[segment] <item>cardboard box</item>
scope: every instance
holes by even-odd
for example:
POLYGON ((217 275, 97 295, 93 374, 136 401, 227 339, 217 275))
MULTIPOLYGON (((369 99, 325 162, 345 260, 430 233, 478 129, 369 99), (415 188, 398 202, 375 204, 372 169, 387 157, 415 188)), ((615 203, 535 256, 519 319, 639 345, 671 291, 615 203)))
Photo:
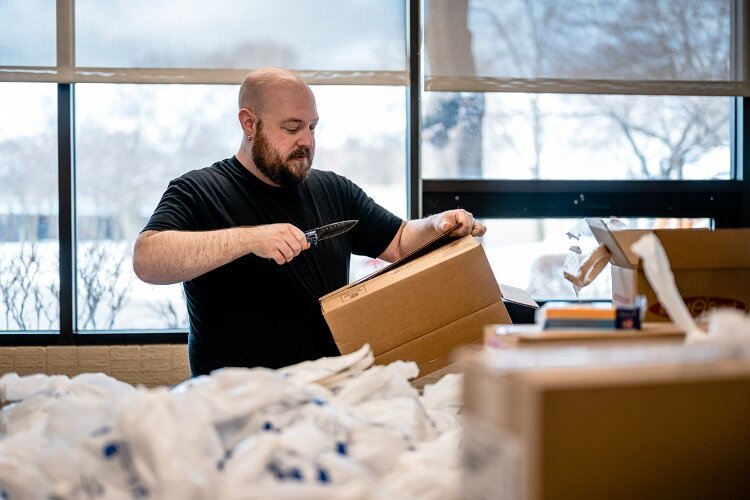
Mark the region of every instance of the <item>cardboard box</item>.
POLYGON ((411 386, 423 392, 425 386, 438 383, 441 379, 447 375, 463 374, 464 368, 465 360, 469 353, 476 353, 480 352, 485 348, 480 344, 470 344, 472 345, 462 346, 454 352, 449 363, 445 366, 430 373, 422 375, 411 381, 411 386))
POLYGON ((578 345, 606 345, 626 342, 645 343, 651 342, 677 344, 684 343, 685 333, 672 323, 655 322, 643 324, 641 329, 633 330, 598 329, 594 328, 576 329, 544 329, 539 325, 486 325, 484 332, 484 347, 491 349, 503 349, 523 347, 578 345))
POLYGON ((484 327, 483 344, 462 349, 454 354, 450 364, 431 373, 423 375, 412 381, 412 386, 421 390, 425 385, 437 383, 444 375, 463 373, 466 358, 470 357, 470 353, 478 353, 482 350, 527 349, 548 349, 578 347, 605 347, 631 344, 636 347, 643 345, 684 345, 685 333, 672 323, 656 322, 652 323, 644 323, 640 330, 584 329, 544 329, 538 324, 489 324, 484 327))
POLYGON ((443 235, 414 253, 367 277, 339 289, 319 299, 323 315, 342 354, 354 352, 367 342, 371 345, 377 363, 385 364, 397 360, 411 360, 417 362, 422 376, 450 364, 453 350, 462 345, 481 342, 484 325, 512 322, 503 303, 504 298, 535 307, 536 303, 522 290, 498 284, 481 245, 475 237, 467 236, 457 239, 443 235))
POLYGON ((660 240, 668 257, 677 286, 691 314, 696 318, 711 308, 732 307, 746 311, 750 310, 750 229, 722 229, 713 231, 696 229, 633 230, 610 230, 601 219, 586 219, 598 243, 605 244, 611 255, 612 291, 612 301, 626 304, 633 303, 637 295, 645 295, 648 305, 644 321, 668 321, 668 316, 648 282, 638 258, 631 250, 631 245, 646 233, 653 232, 660 240))
MULTIPOLYGON (((463 490, 467 499, 523 499, 744 498, 750 490, 750 425, 750 360, 722 359, 730 354, 715 353, 700 359, 695 350, 679 347, 689 353, 671 362, 663 352, 679 348, 660 348, 649 363, 583 365, 569 362, 570 354, 581 354, 582 349, 556 349, 558 362, 570 367, 545 368, 556 361, 535 359, 536 368, 506 368, 496 357, 476 357, 466 363, 464 384, 463 490)), ((528 354, 539 350, 507 350, 502 355, 528 354)), ((620 359, 633 355, 632 347, 620 359)), ((617 353, 610 353, 610 359, 619 359, 617 353)))

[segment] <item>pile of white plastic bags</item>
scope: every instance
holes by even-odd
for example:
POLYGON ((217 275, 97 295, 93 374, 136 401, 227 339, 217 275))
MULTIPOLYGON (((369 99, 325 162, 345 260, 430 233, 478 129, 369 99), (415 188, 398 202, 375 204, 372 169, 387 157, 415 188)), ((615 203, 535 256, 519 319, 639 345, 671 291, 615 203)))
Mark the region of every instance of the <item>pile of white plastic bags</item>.
POLYGON ((0 378, 0 498, 113 499, 157 498, 202 499, 292 499, 446 499, 459 497, 460 376, 447 375, 420 393, 408 382, 419 374, 415 364, 407 361, 375 367, 369 345, 350 355, 307 362, 279 370, 226 368, 170 388, 134 387, 102 374, 83 374, 75 377, 7 374, 0 378))

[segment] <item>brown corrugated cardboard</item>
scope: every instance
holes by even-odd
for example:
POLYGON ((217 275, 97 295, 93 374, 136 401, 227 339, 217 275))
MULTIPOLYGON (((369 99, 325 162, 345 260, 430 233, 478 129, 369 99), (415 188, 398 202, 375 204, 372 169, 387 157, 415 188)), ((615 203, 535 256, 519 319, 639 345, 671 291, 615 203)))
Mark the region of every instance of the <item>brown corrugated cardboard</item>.
POLYGON ((655 322, 643 324, 640 330, 593 329, 544 329, 539 325, 487 325, 484 330, 484 345, 488 348, 499 349, 521 347, 548 346, 579 344, 586 345, 618 343, 623 342, 638 342, 683 343, 685 334, 672 323, 655 322))
MULTIPOLYGON (((417 361, 422 376, 450 363, 450 355, 456 347, 467 344, 481 342, 484 324, 509 323, 510 319, 502 302, 503 296, 482 247, 477 239, 467 236, 458 239, 444 237, 437 245, 433 242, 426 254, 396 262, 381 272, 334 291, 320 299, 322 311, 341 353, 346 354, 353 352, 367 342, 371 345, 377 363, 386 363, 399 359, 417 361)), ((509 288, 514 301, 535 305, 532 299, 519 290, 509 288)))
POLYGON ((585 498, 627 499, 638 498, 744 498, 750 490, 750 443, 750 361, 723 359, 622 365, 555 368, 498 369, 497 363, 476 356, 465 361, 464 413, 464 498, 560 499, 585 498))
MULTIPOLYGON (((723 229, 712 231, 701 229, 665 229, 652 231, 659 239, 669 259, 676 284, 692 315, 696 317, 709 309, 720 307, 732 307, 746 311, 750 310, 750 229, 723 229)), ((621 303, 633 303, 637 295, 645 295, 648 304, 644 321, 667 321, 668 317, 648 282, 638 258, 629 247, 648 230, 611 230, 600 219, 586 219, 593 233, 599 243, 605 244, 612 255, 612 300, 621 303)))
POLYGON ((432 372, 449 364, 452 360, 452 352, 458 347, 478 342, 477 332, 481 332, 485 326, 498 320, 510 323, 510 318, 502 302, 499 301, 468 315, 434 330, 428 332, 394 348, 376 355, 376 363, 385 364, 395 361, 407 359, 417 362, 420 368, 420 374, 424 375, 432 372))

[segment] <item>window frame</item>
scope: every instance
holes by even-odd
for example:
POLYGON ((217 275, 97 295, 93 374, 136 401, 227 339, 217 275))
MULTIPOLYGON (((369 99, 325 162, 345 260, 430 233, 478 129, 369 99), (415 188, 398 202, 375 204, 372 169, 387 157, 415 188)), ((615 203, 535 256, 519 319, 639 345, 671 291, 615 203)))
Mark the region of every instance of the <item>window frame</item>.
POLYGON ((426 89, 435 91, 611 94, 643 95, 699 95, 728 96, 734 99, 733 113, 730 117, 730 179, 705 181, 687 180, 619 180, 615 181, 585 180, 497 180, 427 179, 422 181, 422 202, 426 215, 461 206, 481 218, 523 218, 608 216, 637 217, 709 217, 715 219, 715 227, 750 227, 750 163, 743 152, 750 139, 750 127, 744 127, 744 116, 748 116, 750 88, 746 72, 750 65, 750 11, 741 0, 733 0, 732 5, 732 57, 736 80, 724 82, 677 81, 591 80, 447 77, 427 77, 424 84, 426 89))
MULTIPOLYGON (((731 180, 695 181, 648 181, 488 180, 422 179, 421 134, 422 97, 425 90, 467 90, 463 83, 425 77, 423 56, 424 0, 407 0, 405 4, 407 71, 357 72, 300 72, 301 76, 313 85, 402 85, 406 93, 406 151, 407 165, 406 180, 407 212, 412 219, 460 206, 480 218, 527 218, 596 216, 661 217, 712 217, 716 227, 750 227, 750 155, 745 155, 745 145, 750 143, 750 126, 746 127, 744 117, 750 115, 750 100, 742 95, 748 92, 745 68, 750 67, 750 12, 740 0, 733 0, 735 37, 733 49, 741 83, 725 83, 722 92, 735 99, 734 114, 731 118, 731 180)), ((53 68, 0 68, 0 81, 37 82, 57 82, 58 108, 58 170, 60 269, 60 329, 53 332, 19 331, 0 332, 0 346, 45 345, 91 345, 169 343, 186 343, 187 330, 78 331, 76 318, 75 85, 86 82, 135 83, 183 83, 236 84, 245 74, 244 70, 81 68, 75 66, 74 37, 74 0, 57 0, 57 66, 53 68)), ((478 82, 470 90, 528 92, 549 91, 552 84, 559 93, 583 88, 561 81, 508 81, 478 82)), ((645 91, 658 95, 662 90, 643 84, 620 82, 621 86, 631 85, 635 95, 645 91)), ((672 86, 675 95, 695 95, 695 85, 687 84, 672 86)))

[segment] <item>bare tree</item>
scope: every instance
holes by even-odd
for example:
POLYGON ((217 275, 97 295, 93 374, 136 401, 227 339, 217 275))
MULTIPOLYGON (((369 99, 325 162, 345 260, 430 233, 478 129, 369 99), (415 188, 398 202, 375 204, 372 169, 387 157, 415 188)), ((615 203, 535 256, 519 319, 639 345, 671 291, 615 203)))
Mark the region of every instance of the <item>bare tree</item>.
POLYGON ((184 304, 178 304, 174 301, 170 299, 163 299, 148 303, 149 309, 154 312, 156 316, 162 318, 165 322, 167 328, 180 328, 184 323, 183 315, 177 311, 184 311, 184 304))
MULTIPOLYGON (((15 254, 3 249, 0 264, 0 291, 7 329, 32 330, 53 329, 59 318, 59 283, 56 277, 47 283, 42 275, 42 264, 38 242, 23 243, 15 254)), ((88 244, 83 246, 79 271, 80 294, 82 306, 82 327, 95 329, 99 324, 108 329, 112 328, 117 316, 125 307, 130 291, 130 277, 123 273, 123 266, 130 257, 123 244, 118 248, 108 248, 104 245, 88 244)), ((56 264, 50 274, 58 276, 56 264)))
POLYGON ((0 261, 0 293, 5 314, 5 320, 6 328, 10 329, 14 327, 20 330, 52 328, 57 319, 59 314, 57 305, 56 284, 46 285, 42 278, 42 263, 37 242, 23 243, 15 253, 3 252, 3 257, 0 261))
MULTIPOLYGON (((58 280, 54 280, 45 287, 49 300, 42 309, 42 313, 48 321, 48 327, 51 328, 58 323, 60 312, 60 288, 58 280)), ((59 276, 59 261, 56 260, 55 264, 55 268, 58 272, 55 275, 59 276)))
POLYGON ((668 108, 657 114, 649 112, 649 103, 653 104, 653 100, 646 98, 630 98, 627 103, 610 99, 606 101, 592 96, 591 101, 601 114, 610 120, 613 134, 619 132, 636 159, 637 169, 630 172, 631 177, 653 179, 683 179, 685 166, 694 162, 716 148, 726 145, 728 140, 728 109, 725 102, 708 102, 703 98, 690 97, 670 98, 661 98, 659 102, 667 104, 668 108), (655 148, 663 153, 659 156, 652 154, 655 148))
MULTIPOLYGON (((651 80, 728 80, 730 76, 730 2, 713 0, 689 0, 678 2, 655 2, 647 0, 613 3, 596 0, 508 0, 500 3, 486 0, 448 2, 443 0, 430 2, 428 22, 433 26, 448 18, 455 25, 449 35, 426 40, 427 50, 443 56, 434 60, 437 64, 451 61, 461 68, 433 68, 432 73, 439 76, 472 76, 477 74, 507 78, 545 78, 651 80), (473 31, 480 34, 472 47, 472 35, 468 23, 471 18, 473 31), (457 48, 448 48, 455 38, 457 48)), ((583 123, 592 115, 609 119, 609 126, 597 131, 602 143, 622 143, 633 152, 637 167, 626 175, 636 178, 684 178, 684 168, 715 148, 726 145, 728 138, 727 107, 723 99, 688 97, 591 96, 587 101, 580 98, 575 102, 579 109, 564 114, 571 118, 578 112, 583 123)), ((490 118, 500 132, 498 139, 529 171, 531 178, 543 178, 544 148, 549 139, 546 121, 556 113, 543 104, 544 94, 531 93, 517 97, 526 101, 526 111, 501 111, 490 118), (517 117, 519 112, 524 114, 523 124, 529 127, 530 148, 519 145, 518 119, 513 126, 501 126, 517 117)), ((447 145, 447 132, 469 121, 461 114, 467 107, 465 94, 455 94, 450 100, 439 102, 434 112, 425 117, 425 138, 438 147, 447 145)), ((460 138, 459 145, 477 146, 460 138)))
POLYGON ((129 295, 130 289, 130 278, 122 273, 123 264, 129 260, 129 254, 124 251, 115 251, 103 244, 96 244, 90 242, 82 246, 79 272, 80 296, 83 302, 82 319, 82 329, 97 329, 98 310, 102 305, 106 306, 104 317, 104 328, 111 329, 118 313, 122 310, 129 295), (122 280, 127 282, 123 285, 119 284, 122 280))
POLYGON ((12 318, 19 327, 24 330, 27 328, 26 311, 28 298, 33 295, 32 286, 36 282, 36 278, 39 270, 39 262, 36 243, 33 243, 29 246, 22 246, 17 257, 11 260, 10 265, 10 278, 8 282, 8 286, 1 287, 8 290, 9 297, 6 302, 6 306, 9 310, 12 318))
MULTIPOLYGON (((731 77, 730 56, 730 2, 707 0, 703 1, 657 2, 641 0, 619 4, 616 9, 588 0, 571 1, 571 10, 582 14, 567 19, 566 23, 577 29, 585 29, 589 36, 570 54, 560 54, 559 59, 573 72, 586 72, 596 77, 650 80, 727 80, 731 77)), ((615 137, 619 135, 635 157, 637 168, 629 173, 635 178, 684 179, 684 168, 713 149, 727 145, 729 133, 726 100, 701 97, 632 97, 590 97, 594 109, 609 119, 612 125, 608 132, 615 137)))

